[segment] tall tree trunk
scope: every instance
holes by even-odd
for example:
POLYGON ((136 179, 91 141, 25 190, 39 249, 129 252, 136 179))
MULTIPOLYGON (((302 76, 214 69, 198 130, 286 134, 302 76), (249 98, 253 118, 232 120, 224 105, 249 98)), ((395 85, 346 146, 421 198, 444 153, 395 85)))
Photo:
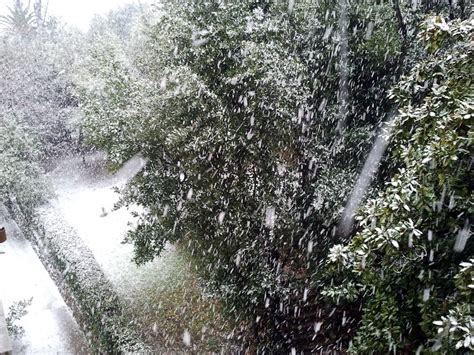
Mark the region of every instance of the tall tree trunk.
POLYGON ((400 77, 403 71, 405 59, 409 48, 409 41, 407 28, 403 17, 401 9, 399 0, 393 0, 392 3, 393 8, 397 22, 398 31, 400 35, 401 39, 401 52, 399 56, 397 61, 396 76, 400 77))
POLYGON ((37 25, 38 29, 44 25, 48 6, 49 2, 46 3, 46 6, 43 6, 42 0, 35 0, 34 3, 33 7, 37 25))
POLYGON ((453 20, 455 16, 455 8, 454 10, 455 5, 453 4, 453 0, 448 0, 449 8, 449 14, 450 20, 453 20))
POLYGON ((432 8, 433 4, 431 0, 424 0, 423 3, 423 9, 425 13, 428 13, 432 8))
POLYGON ((393 0, 392 3, 396 17, 397 21, 398 29, 401 36, 402 42, 402 54, 403 56, 406 52, 408 44, 408 35, 407 30, 401 11, 399 0, 393 0))
POLYGON ((348 39, 348 9, 349 7, 348 0, 338 0, 339 14, 339 19, 338 26, 340 42, 339 43, 339 50, 340 54, 339 59, 339 74, 338 107, 338 124, 337 129, 340 134, 344 133, 348 111, 348 101, 349 97, 348 86, 349 66, 348 39))
MULTIPOLYGON (((462 20, 466 19, 466 3, 465 0, 458 0, 458 5, 460 9, 460 16, 462 20)), ((470 2, 468 2, 469 11, 467 11, 467 13, 470 13, 470 2)))

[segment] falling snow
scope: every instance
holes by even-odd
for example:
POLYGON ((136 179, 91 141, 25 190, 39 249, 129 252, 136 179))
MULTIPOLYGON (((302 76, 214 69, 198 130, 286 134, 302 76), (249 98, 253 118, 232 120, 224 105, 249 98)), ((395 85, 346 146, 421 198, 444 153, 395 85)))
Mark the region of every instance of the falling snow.
POLYGON ((472 223, 472 138, 473 96, 470 68, 474 66, 472 5, 465 1, 231 1, 131 2, 92 19, 85 33, 51 16, 48 1, 3 0, 8 6, 0 15, 0 225, 1 303, 5 309, 14 353, 190 352, 203 353, 397 353, 404 349, 441 353, 474 351, 472 300, 474 285, 472 223))

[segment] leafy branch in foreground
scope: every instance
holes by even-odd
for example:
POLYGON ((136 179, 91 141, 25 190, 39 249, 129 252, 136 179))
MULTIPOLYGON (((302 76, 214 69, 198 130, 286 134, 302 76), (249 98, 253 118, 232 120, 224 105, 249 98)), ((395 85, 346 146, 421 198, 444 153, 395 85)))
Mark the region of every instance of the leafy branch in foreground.
POLYGON ((355 352, 410 351, 431 346, 436 350, 450 351, 455 341, 456 348, 471 349, 473 302, 471 283, 464 285, 467 263, 460 272, 458 265, 474 253, 474 245, 469 238, 471 225, 469 219, 474 211, 471 168, 472 160, 472 120, 474 112, 473 70, 474 66, 474 20, 446 22, 442 17, 432 17, 425 22, 419 37, 427 52, 427 57, 415 65, 409 74, 391 92, 401 108, 394 122, 390 161, 396 171, 376 197, 368 200, 359 215, 360 230, 347 246, 337 248, 346 252, 346 257, 331 258, 329 262, 337 261, 346 271, 344 285, 353 295, 353 283, 358 285, 363 314, 359 329, 353 340, 351 349, 355 352))
POLYGON ((21 320, 21 318, 25 316, 28 312, 27 308, 32 304, 33 298, 23 300, 13 303, 9 308, 8 314, 6 318, 7 328, 10 335, 16 338, 23 336, 25 332, 24 328, 16 323, 21 320))

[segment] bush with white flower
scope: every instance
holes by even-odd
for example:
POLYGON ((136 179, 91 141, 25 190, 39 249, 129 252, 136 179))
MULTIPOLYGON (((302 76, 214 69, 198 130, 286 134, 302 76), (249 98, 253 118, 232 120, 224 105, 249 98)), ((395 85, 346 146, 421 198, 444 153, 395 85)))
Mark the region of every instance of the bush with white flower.
POLYGON ((468 261, 459 263, 461 268, 459 272, 455 277, 456 281, 456 286, 458 290, 458 302, 453 308, 449 310, 448 315, 442 316, 440 320, 433 321, 433 324, 438 327, 437 330, 438 335, 435 343, 433 347, 434 350, 447 349, 451 349, 454 343, 456 349, 467 350, 474 350, 474 306, 473 302, 474 298, 474 258, 468 261))
POLYGON ((328 262, 336 264, 338 264, 345 267, 346 266, 352 261, 352 254, 350 251, 348 246, 344 246, 340 244, 337 244, 330 248, 328 256, 328 262))
POLYGON ((439 327, 438 330, 438 340, 433 349, 434 350, 438 350, 442 347, 442 342, 446 342, 449 344, 455 343, 455 349, 474 350, 474 318, 470 315, 466 315, 462 309, 458 308, 457 309, 449 311, 449 315, 441 317, 441 320, 434 321, 433 324, 439 327))

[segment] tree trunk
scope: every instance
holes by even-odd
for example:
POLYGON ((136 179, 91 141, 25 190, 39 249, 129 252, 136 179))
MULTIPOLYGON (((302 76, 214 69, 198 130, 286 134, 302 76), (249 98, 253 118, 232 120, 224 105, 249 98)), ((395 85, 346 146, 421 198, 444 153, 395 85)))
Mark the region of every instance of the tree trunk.
MULTIPOLYGON (((464 20, 468 17, 466 17, 466 13, 465 9, 466 5, 465 0, 458 0, 458 5, 460 9, 460 16, 462 20, 464 20)), ((470 2, 468 4, 469 8, 470 6, 470 2)), ((470 12, 469 10, 468 13, 470 12)))
POLYGON ((402 56, 406 51, 407 50, 408 38, 407 29, 405 24, 403 18, 400 7, 399 0, 393 0, 392 4, 395 12, 399 32, 402 38, 402 46, 401 50, 402 52, 402 56))
POLYGON ((425 13, 427 13, 432 9, 432 5, 433 5, 431 0, 424 0, 423 3, 423 9, 425 13))
POLYGON ((42 0, 35 0, 34 3, 33 7, 37 25, 38 28, 44 26, 46 15, 47 10, 48 6, 48 2, 47 1, 45 8, 43 5, 42 0))
POLYGON ((339 47, 340 54, 339 61, 339 72, 340 76, 339 80, 338 101, 338 124, 337 129, 340 134, 344 133, 348 111, 348 100, 349 96, 348 87, 349 65, 348 40, 348 0, 338 0, 338 5, 340 13, 338 26, 339 28, 339 39, 340 37, 339 47))

